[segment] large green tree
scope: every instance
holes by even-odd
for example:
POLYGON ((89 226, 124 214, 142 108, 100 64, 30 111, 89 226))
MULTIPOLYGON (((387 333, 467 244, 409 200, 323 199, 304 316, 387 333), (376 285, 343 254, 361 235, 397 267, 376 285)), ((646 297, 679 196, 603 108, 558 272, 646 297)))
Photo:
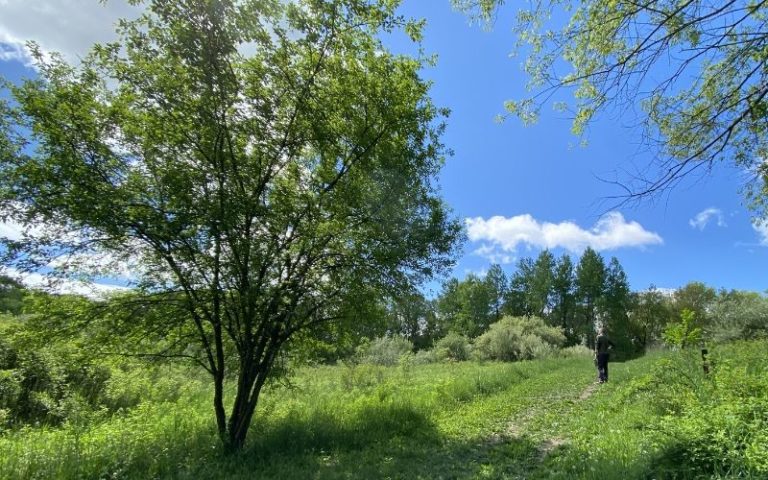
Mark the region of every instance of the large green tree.
POLYGON ((768 337, 768 298, 762 293, 732 290, 719 292, 709 311, 711 338, 718 341, 725 341, 742 339, 763 338, 768 337))
MULTIPOLYGON (((751 170, 754 181, 747 183, 747 193, 760 216, 765 218, 768 213, 768 136, 768 4, 758 0, 584 0, 532 0, 519 10, 515 27, 517 45, 526 57, 523 64, 528 76, 531 95, 508 103, 508 111, 526 121, 535 120, 542 106, 555 96, 556 89, 572 90, 574 100, 559 105, 573 114, 573 128, 578 134, 601 111, 618 107, 625 111, 638 104, 644 111, 641 117, 646 138, 658 154, 659 168, 652 174, 645 168, 622 179, 629 197, 642 197, 672 186, 691 171, 709 169, 719 159, 751 170)), ((452 0, 455 5, 489 21, 504 0, 452 0)))
POLYGON ((706 329, 710 318, 710 310, 717 297, 717 293, 714 288, 708 286, 701 282, 690 282, 675 291, 672 298, 672 305, 675 315, 680 316, 685 309, 693 312, 695 321, 695 326, 706 329))
POLYGON ((419 29, 395 15, 396 0, 152 0, 140 20, 119 22, 119 42, 95 46, 77 67, 34 49, 39 78, 8 87, 12 100, 0 109, 0 214, 28 227, 22 241, 6 242, 6 262, 24 268, 99 255, 103 269, 110 272, 111 259, 130 259, 138 265, 136 287, 155 303, 168 299, 166 323, 151 325, 155 334, 162 328, 185 335, 175 354, 190 356, 210 373, 214 386, 213 403, 219 436, 230 450, 243 447, 261 391, 286 342, 318 325, 342 318, 347 299, 366 289, 383 291, 404 288, 450 265, 460 230, 440 200, 432 182, 443 161, 441 112, 428 97, 429 84, 420 78, 421 60, 391 54, 378 39, 381 31, 402 27, 415 38, 419 29), (229 377, 234 389, 224 389, 229 377))

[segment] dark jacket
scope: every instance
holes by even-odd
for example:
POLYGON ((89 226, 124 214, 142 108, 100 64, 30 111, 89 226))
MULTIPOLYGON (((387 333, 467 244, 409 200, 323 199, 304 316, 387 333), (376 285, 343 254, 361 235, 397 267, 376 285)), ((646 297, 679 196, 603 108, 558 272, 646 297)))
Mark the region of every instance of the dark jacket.
POLYGON ((615 346, 606 335, 598 335, 595 346, 595 354, 601 354, 608 353, 610 348, 616 347, 615 346))

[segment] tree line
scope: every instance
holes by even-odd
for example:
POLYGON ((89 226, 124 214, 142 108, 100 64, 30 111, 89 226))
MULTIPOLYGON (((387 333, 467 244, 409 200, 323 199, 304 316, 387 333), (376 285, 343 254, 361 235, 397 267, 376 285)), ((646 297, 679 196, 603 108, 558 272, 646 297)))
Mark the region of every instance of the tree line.
POLYGON ((462 279, 452 278, 446 281, 437 297, 430 299, 418 290, 389 301, 381 308, 382 319, 377 323, 377 335, 400 335, 411 341, 416 349, 428 348, 451 332, 472 339, 479 337, 504 316, 542 318, 548 326, 560 328, 566 339, 565 346, 582 344, 592 348, 597 326, 603 326, 617 345, 616 355, 627 357, 643 354, 648 348, 665 343, 665 331, 682 321, 683 315, 692 315, 692 326, 701 330, 700 341, 721 341, 758 337, 768 332, 768 299, 756 292, 723 289, 717 290, 700 282, 691 282, 675 290, 659 289, 652 285, 644 290, 632 291, 624 268, 615 256, 606 261, 602 255, 589 247, 576 260, 566 253, 558 257, 546 249, 536 257, 526 257, 519 260, 511 274, 507 275, 499 264, 493 264, 483 275, 471 273, 462 279))

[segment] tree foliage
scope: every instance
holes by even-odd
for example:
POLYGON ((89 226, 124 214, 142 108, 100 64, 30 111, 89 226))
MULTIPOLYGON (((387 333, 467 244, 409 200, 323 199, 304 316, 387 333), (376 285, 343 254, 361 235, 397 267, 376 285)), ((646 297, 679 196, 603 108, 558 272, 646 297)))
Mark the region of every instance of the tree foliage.
POLYGON ((649 289, 634 293, 632 303, 630 325, 631 335, 635 340, 638 349, 643 350, 655 342, 661 339, 661 335, 664 327, 669 320, 672 314, 672 307, 668 299, 655 286, 651 286, 649 289))
POLYGON ((745 340, 763 338, 768 337, 768 298, 758 293, 732 290, 719 292, 717 298, 708 308, 710 320, 708 327, 711 338, 716 341, 745 340))
MULTIPOLYGON (((524 68, 528 76, 532 96, 508 102, 508 111, 528 122, 537 118, 542 107, 561 89, 572 90, 574 101, 555 105, 573 114, 573 131, 580 135, 593 118, 610 107, 628 110, 637 105, 642 106, 645 137, 659 156, 657 173, 650 173, 644 168, 622 180, 629 198, 643 197, 673 186, 686 175, 698 169, 707 169, 720 159, 749 169, 754 175, 746 191, 760 217, 766 217, 768 202, 768 169, 764 161, 768 153, 768 52, 768 8, 763 1, 731 0, 716 2, 701 0, 590 0, 582 2, 567 0, 533 0, 518 12, 515 28, 516 45, 525 55, 524 68)), ((454 4, 480 18, 491 20, 504 0, 454 0, 454 4)))
POLYGON ((491 284, 488 276, 480 277, 474 274, 469 274, 464 280, 453 278, 445 283, 440 296, 437 301, 437 309, 440 322, 444 330, 451 331, 470 337, 476 337, 486 330, 495 319, 494 307, 497 301, 495 286, 491 284))
POLYGON ((395 1, 153 0, 139 20, 119 22, 117 43, 96 46, 78 67, 33 48, 39 78, 8 87, 14 103, 4 103, 0 112, 0 214, 27 227, 22 241, 6 242, 6 262, 26 270, 55 261, 66 273, 96 258, 101 271, 114 272, 119 261, 131 261, 139 295, 125 299, 128 307, 147 301, 164 308, 163 323, 149 325, 157 335, 173 332, 179 337, 164 354, 191 357, 211 374, 215 387, 214 406, 219 434, 229 449, 242 448, 262 389, 284 346, 293 336, 345 316, 345 300, 365 289, 399 290, 449 266, 460 230, 437 195, 432 180, 443 162, 441 111, 428 98, 429 85, 419 77, 422 60, 390 54, 378 39, 379 32, 401 27, 417 38, 418 28, 395 15, 395 1), (234 378, 234 399, 225 400, 224 381, 234 378))

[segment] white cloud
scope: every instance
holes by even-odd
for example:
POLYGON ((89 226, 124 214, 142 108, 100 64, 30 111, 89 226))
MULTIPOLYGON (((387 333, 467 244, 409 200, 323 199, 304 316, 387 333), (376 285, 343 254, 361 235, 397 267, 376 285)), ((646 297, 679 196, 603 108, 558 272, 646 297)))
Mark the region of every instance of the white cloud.
MULTIPOLYGON (((5 221, 0 221, 0 239, 6 239, 14 241, 22 240, 26 234, 28 238, 38 238, 45 235, 46 231, 56 228, 55 226, 47 224, 30 225, 26 226, 18 222, 9 219, 5 221)), ((72 236, 67 236, 66 238, 71 240, 72 236)))
POLYGON ((760 246, 768 246, 768 221, 764 221, 762 222, 754 223, 752 228, 756 231, 760 238, 760 246))
POLYGON ((128 291, 128 287, 123 286, 73 280, 54 278, 38 273, 21 272, 15 269, 9 268, 0 268, 0 273, 7 275, 20 281, 27 287, 52 293, 65 294, 76 294, 86 296, 90 298, 103 298, 113 293, 128 291))
POLYGON ((96 0, 0 0, 0 60, 29 60, 24 48, 25 43, 30 40, 37 42, 43 50, 48 52, 55 51, 62 53, 68 61, 73 61, 85 55, 93 43, 111 41, 115 39, 115 24, 119 18, 136 18, 142 8, 129 5, 125 0, 111 0, 101 3, 96 0))
POLYGON ((498 249, 498 248, 493 245, 488 244, 484 244, 472 252, 474 254, 487 259, 492 263, 499 264, 509 264, 515 261, 515 257, 498 249))
POLYGON ((4 222, 0 222, 0 238, 9 239, 7 240, 17 241, 21 239, 23 231, 23 226, 15 222, 9 221, 4 222))
POLYGON ((611 250, 626 247, 641 247, 663 243, 663 239, 656 233, 648 231, 635 221, 627 222, 620 212, 610 212, 598 220, 590 230, 584 229, 572 222, 566 221, 559 223, 539 222, 529 214, 525 214, 512 217, 495 216, 488 219, 478 217, 465 219, 469 240, 489 242, 474 252, 480 255, 487 254, 493 251, 490 247, 495 247, 504 252, 514 252, 519 245, 548 249, 560 247, 577 253, 588 247, 598 250, 611 250))
POLYGON ((689 225, 692 227, 703 231, 710 221, 715 220, 718 227, 723 227, 727 226, 722 211, 719 209, 712 207, 704 210, 695 215, 692 219, 689 220, 689 225))

